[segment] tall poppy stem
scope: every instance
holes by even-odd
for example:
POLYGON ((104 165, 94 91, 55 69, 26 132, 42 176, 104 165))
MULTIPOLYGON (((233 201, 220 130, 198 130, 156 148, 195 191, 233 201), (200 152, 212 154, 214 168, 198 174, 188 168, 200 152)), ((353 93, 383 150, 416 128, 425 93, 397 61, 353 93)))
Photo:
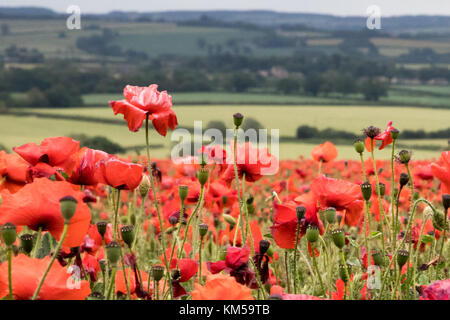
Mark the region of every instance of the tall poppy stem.
MULTIPOLYGON (((160 211, 159 204, 157 197, 154 179, 152 172, 150 155, 149 134, 149 116, 147 113, 146 120, 146 128, 145 132, 146 140, 146 150, 148 162, 148 169, 150 178, 151 186, 154 198, 154 202, 157 213, 160 226, 161 240, 161 245, 165 261, 166 271, 166 276, 168 279, 169 286, 172 283, 171 278, 169 262, 167 259, 164 226, 160 211)), ((172 290, 169 289, 170 293, 170 297, 172 298, 172 290)))
POLYGON ((294 256, 294 269, 293 273, 294 279, 294 294, 297 294, 297 258, 298 246, 300 231, 300 222, 297 223, 296 238, 294 256))
POLYGON ((438 278, 439 271, 439 267, 438 267, 441 262, 444 246, 446 238, 446 232, 448 227, 447 222, 448 210, 446 210, 444 214, 444 229, 441 244, 440 248, 439 253, 438 261, 436 267, 436 278, 438 278))
POLYGON ((12 277, 12 246, 9 246, 8 251, 8 274, 9 292, 9 299, 12 300, 13 300, 13 296, 12 277))
MULTIPOLYGON (((414 202, 414 185, 413 180, 410 169, 408 164, 405 164, 409 178, 411 196, 410 203, 410 209, 412 210, 414 202)), ((409 286, 411 280, 411 276, 410 259, 408 259, 407 270, 407 276, 406 280, 409 286)), ((409 232, 409 237, 408 252, 411 253, 412 243, 412 230, 409 232)), ((410 292, 408 289, 408 298, 410 298, 410 292)), ((408 235, 407 233, 405 233, 405 237, 407 237, 408 235)))
POLYGON ((397 232, 396 234, 396 224, 397 222, 395 216, 394 210, 395 198, 396 198, 394 194, 395 180, 394 160, 394 156, 396 139, 393 139, 391 157, 391 209, 392 229, 392 243, 393 249, 395 249, 397 232))
POLYGON ((117 271, 117 267, 115 266, 112 267, 111 279, 109 284, 109 288, 106 296, 106 300, 110 300, 112 292, 113 287, 115 283, 115 276, 117 271))
POLYGON ((35 245, 31 256, 33 257, 31 258, 36 258, 37 256, 38 251, 40 246, 41 246, 42 232, 42 227, 39 227, 38 231, 37 232, 37 237, 35 245))
POLYGON ((67 234, 68 229, 69 225, 70 224, 66 223, 64 225, 62 234, 59 242, 58 243, 50 262, 34 293, 32 297, 32 300, 36 300, 43 284, 47 276, 50 269, 59 253, 61 247, 67 234))
MULTIPOLYGON (((241 196, 240 189, 240 182, 237 167, 237 132, 238 128, 234 128, 234 149, 233 162, 235 177, 237 191, 239 204, 239 213, 238 220, 237 222, 235 236, 234 234, 233 246, 236 246, 237 235, 238 231, 239 225, 241 225, 241 230, 244 230, 244 225, 242 219, 242 214, 243 200, 241 196)), ((244 236, 242 232, 242 237, 244 236)))
POLYGON ((289 276, 288 259, 288 252, 286 249, 285 254, 285 268, 286 280, 288 293, 290 294, 290 280, 289 276))
POLYGON ((376 184, 376 189, 378 197, 379 209, 381 224, 381 229, 383 254, 386 252, 384 234, 384 213, 382 203, 381 192, 381 188, 379 184, 379 180, 374 153, 374 140, 372 137, 371 142, 371 154, 374 171, 375 176, 377 185, 376 184))

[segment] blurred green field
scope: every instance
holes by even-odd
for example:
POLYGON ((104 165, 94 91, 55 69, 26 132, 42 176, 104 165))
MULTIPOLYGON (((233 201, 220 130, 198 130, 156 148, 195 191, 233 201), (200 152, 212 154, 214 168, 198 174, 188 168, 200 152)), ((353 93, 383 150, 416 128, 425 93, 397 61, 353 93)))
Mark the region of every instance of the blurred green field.
MULTIPOLYGON (((240 112, 259 121, 267 129, 279 129, 279 136, 294 137, 298 126, 307 125, 323 129, 328 127, 354 132, 356 137, 361 134, 361 129, 370 125, 378 126, 383 129, 389 120, 393 120, 396 127, 400 129, 423 129, 427 131, 448 128, 448 119, 450 119, 450 110, 399 107, 341 106, 255 106, 245 105, 239 106, 210 105, 206 106, 175 106, 174 109, 178 117, 180 126, 193 128, 195 121, 201 121, 204 129, 211 120, 223 121, 227 127, 232 127, 232 114, 240 112)), ((40 142, 44 137, 65 135, 84 134, 91 136, 100 135, 105 136, 125 147, 140 146, 144 144, 144 135, 143 131, 136 133, 129 132, 125 122, 117 124, 108 124, 93 122, 44 118, 38 118, 34 116, 22 116, 0 115, 0 143, 9 148, 29 142, 40 142)), ((86 108, 52 109, 26 109, 22 110, 48 114, 53 114, 90 117, 98 119, 111 119, 122 120, 121 114, 115 117, 110 108, 86 108)), ((301 155, 309 157, 314 144, 298 142, 282 142, 280 146, 280 157, 284 159, 295 158, 301 155)), ((172 142, 170 132, 166 138, 162 138, 152 131, 151 136, 152 144, 165 146, 154 150, 154 156, 161 157, 169 156, 172 142)), ((447 140, 443 139, 435 140, 411 140, 401 141, 402 145, 411 146, 417 145, 436 146, 442 148, 447 148, 447 140)), ((347 145, 338 145, 340 158, 352 159, 356 157, 350 141, 347 145)), ((416 158, 431 158, 439 156, 439 151, 413 150, 416 158)), ((379 156, 386 158, 390 156, 389 151, 383 151, 379 156)))
MULTIPOLYGON (((2 36, 0 43, 0 52, 13 45, 31 49, 36 48, 48 57, 90 59, 96 57, 80 50, 76 46, 76 40, 80 37, 86 37, 101 33, 101 28, 108 28, 120 34, 110 44, 116 44, 125 49, 133 48, 138 51, 144 52, 153 57, 160 55, 175 55, 181 53, 186 56, 200 56, 209 54, 207 48, 202 48, 197 44, 200 38, 213 47, 220 44, 223 50, 233 48, 228 46, 230 40, 250 50, 256 56, 280 56, 291 55, 299 48, 291 47, 264 48, 250 45, 252 39, 264 36, 264 31, 258 30, 244 30, 229 28, 180 26, 169 23, 147 22, 134 22, 112 21, 91 19, 83 21, 81 30, 67 30, 65 19, 36 20, 32 19, 16 19, 7 21, 11 31, 10 35, 2 36)), ((450 53, 450 42, 445 38, 431 39, 425 40, 415 39, 382 38, 372 37, 371 41, 383 56, 397 56, 415 48, 431 48, 438 53, 450 53)), ((329 53, 339 49, 342 39, 332 37, 328 31, 306 32, 305 31, 276 31, 286 36, 292 36, 305 40, 307 45, 304 49, 324 50, 329 53)))

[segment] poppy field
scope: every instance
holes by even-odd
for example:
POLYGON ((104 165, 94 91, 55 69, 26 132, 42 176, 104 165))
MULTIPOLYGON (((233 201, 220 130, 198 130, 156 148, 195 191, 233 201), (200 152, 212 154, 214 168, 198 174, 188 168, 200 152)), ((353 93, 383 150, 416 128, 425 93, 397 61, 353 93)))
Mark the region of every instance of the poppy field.
MULTIPOLYGON (((317 144, 309 155, 281 159, 274 150, 239 138, 247 115, 236 106, 223 119, 234 135, 222 144, 201 145, 190 155, 173 159, 153 156, 156 134, 165 140, 183 122, 173 105, 171 95, 154 84, 147 87, 125 86, 122 99, 110 101, 109 118, 121 120, 126 131, 146 147, 141 154, 116 155, 80 146, 80 142, 68 136, 48 136, 38 144, 32 142, 15 146, 11 152, 0 151, 0 223, 1 227, 0 274, 0 298, 7 300, 383 300, 450 300, 449 257, 450 151, 443 151, 436 160, 415 159, 414 150, 402 149, 402 126, 389 118, 383 119, 383 127, 369 126, 359 129, 347 158, 340 156, 338 147, 327 140, 317 144)), ((202 112, 189 115, 201 121, 202 112)))

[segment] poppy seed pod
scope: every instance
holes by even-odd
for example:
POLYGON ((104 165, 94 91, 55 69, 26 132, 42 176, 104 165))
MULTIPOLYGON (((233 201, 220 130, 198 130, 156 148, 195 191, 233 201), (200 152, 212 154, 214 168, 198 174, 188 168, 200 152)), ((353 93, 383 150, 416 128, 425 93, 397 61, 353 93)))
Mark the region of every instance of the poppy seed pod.
POLYGON ((448 228, 448 224, 446 223, 444 214, 440 212, 435 212, 432 217, 432 221, 433 225, 434 228, 440 231, 443 231, 447 229, 448 228))
POLYGON ((329 224, 332 224, 336 222, 336 209, 332 207, 330 207, 326 209, 325 214, 326 219, 329 224))
POLYGON ((450 206, 450 194, 443 194, 442 197, 442 203, 445 210, 445 212, 447 212, 450 206))
POLYGON ((169 220, 169 223, 173 226, 175 226, 178 222, 178 217, 175 215, 171 215, 168 220, 169 220))
POLYGON ((299 222, 303 219, 305 218, 306 211, 307 211, 306 207, 302 206, 297 206, 296 209, 296 213, 298 222, 299 222))
POLYGON ((364 151, 365 147, 363 141, 359 140, 361 139, 356 139, 358 140, 355 140, 353 144, 354 148, 357 153, 362 154, 364 151))
POLYGON ((317 241, 319 237, 319 231, 317 227, 310 225, 307 229, 306 233, 306 237, 308 241, 309 242, 313 243, 317 241))
POLYGON ((99 292, 94 292, 89 295, 88 295, 86 299, 89 300, 105 300, 105 297, 99 292))
POLYGON ((397 256, 397 262, 400 268, 404 267, 403 266, 407 261, 409 257, 409 252, 406 250, 399 250, 397 256))
POLYGON ((78 201, 74 198, 71 196, 65 196, 59 200, 60 204, 60 208, 64 221, 65 224, 69 224, 71 219, 75 213, 76 211, 78 201))
POLYGON ((179 196, 182 202, 185 202, 183 201, 187 198, 188 192, 188 188, 189 190, 188 186, 184 185, 180 185, 178 189, 179 193, 179 196))
POLYGON ((242 125, 243 120, 244 116, 240 113, 235 113, 234 115, 233 113, 233 118, 235 127, 238 128, 242 125))
POLYGON ((197 173, 197 178, 201 186, 204 186, 208 179, 208 170, 204 169, 200 169, 197 173))
POLYGON ((123 240, 130 248, 134 240, 134 226, 130 225, 126 226, 124 226, 120 228, 122 240, 123 240))
POLYGON ((368 137, 372 139, 373 139, 382 132, 381 131, 379 128, 378 128, 374 126, 370 126, 367 128, 363 129, 364 134, 368 137))
POLYGON ((261 240, 259 243, 259 253, 262 254, 262 255, 266 253, 270 246, 270 242, 266 240, 261 240))
POLYGON ((408 174, 404 173, 401 173, 399 180, 400 186, 401 188, 405 186, 409 182, 409 178, 408 174))
POLYGON ((408 164, 411 159, 411 152, 410 152, 407 150, 401 150, 398 155, 398 160, 403 164, 408 164))
POLYGON ((379 250, 377 250, 372 252, 372 257, 375 265, 382 267, 384 266, 385 259, 384 258, 383 252, 379 250))
POLYGON ((394 127, 391 131, 391 136, 393 140, 396 140, 397 139, 399 134, 399 130, 395 128, 394 127))
POLYGON ((9 223, 4 224, 2 228, 2 237, 4 242, 8 247, 12 245, 15 242, 17 234, 16 233, 16 227, 14 224, 7 222, 9 223))
POLYGON ((347 265, 348 266, 340 265, 339 266, 339 275, 342 280, 346 283, 350 280, 349 278, 351 274, 351 266, 347 265))
POLYGON ((343 229, 336 229, 331 232, 333 243, 340 249, 342 249, 345 245, 345 233, 343 229))
POLYGON ((107 230, 107 222, 101 221, 99 222, 98 222, 96 226, 97 226, 97 229, 103 240, 105 235, 105 234, 107 230))
POLYGON ((386 187, 384 183, 378 183, 376 187, 376 191, 380 193, 380 196, 384 196, 385 195, 386 187))
POLYGON ((363 197, 366 202, 370 200, 371 199, 372 191, 372 184, 371 186, 370 182, 367 181, 361 184, 361 189, 363 197))
POLYGON ((208 225, 203 223, 201 224, 199 224, 199 233, 202 239, 203 239, 203 237, 207 234, 208 230, 208 225))
POLYGON ((107 258, 112 266, 116 266, 120 258, 120 249, 119 244, 115 241, 111 241, 106 247, 107 258))
POLYGON ((164 267, 160 265, 154 265, 152 268, 152 275, 154 280, 158 282, 159 281, 163 278, 164 274, 164 267))
POLYGON ((234 218, 235 217, 231 217, 233 216, 227 214, 223 214, 222 216, 224 219, 224 221, 233 226, 237 223, 236 222, 234 218))
POLYGON ((147 175, 145 174, 144 174, 140 183, 138 187, 139 192, 142 198, 144 198, 148 193, 150 189, 151 185, 150 181, 147 175))
POLYGON ((33 235, 31 234, 24 234, 20 236, 20 241, 21 247, 24 252, 28 254, 31 253, 31 252, 33 248, 33 235))

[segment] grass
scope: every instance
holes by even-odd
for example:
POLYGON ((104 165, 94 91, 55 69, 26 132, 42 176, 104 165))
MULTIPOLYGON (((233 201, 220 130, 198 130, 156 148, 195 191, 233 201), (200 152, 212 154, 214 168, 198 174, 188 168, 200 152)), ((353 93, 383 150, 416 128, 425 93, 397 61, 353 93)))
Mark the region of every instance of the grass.
MULTIPOLYGON (((202 121, 203 128, 212 120, 223 121, 227 127, 232 127, 232 114, 240 112, 259 121, 270 133, 270 129, 279 129, 279 135, 294 137, 298 126, 303 125, 308 125, 323 129, 329 127, 354 132, 356 137, 361 134, 361 129, 370 125, 374 125, 384 128, 389 120, 393 120, 395 126, 401 130, 406 129, 414 129, 435 130, 447 128, 450 115, 450 110, 397 107, 341 106, 260 106, 244 105, 240 106, 210 105, 206 106, 175 106, 174 109, 178 117, 180 126, 185 127, 194 127, 194 121, 202 121)), ((0 115, 0 134, 2 138, 0 142, 9 148, 29 142, 40 142, 44 137, 77 134, 83 133, 90 136, 99 135, 105 136, 125 147, 142 145, 144 141, 143 132, 133 133, 129 132, 125 122, 116 124, 107 124, 91 122, 22 116, 0 115)), ((121 114, 115 118, 110 108, 85 108, 53 109, 28 109, 24 110, 41 113, 65 115, 74 115, 97 118, 122 120, 121 114)), ((281 159, 295 158, 301 155, 309 157, 314 144, 306 142, 282 142, 280 146, 280 155, 281 159)), ((154 145, 163 145, 163 148, 157 149, 152 153, 159 158, 169 156, 171 143, 171 133, 164 139, 152 131, 151 138, 154 145)), ((436 140, 414 140, 400 141, 404 145, 408 146, 423 145, 433 145, 443 148, 447 147, 447 142, 444 138, 436 140)), ((347 145, 340 145, 338 149, 341 158, 354 158, 354 151, 350 140, 347 145)), ((415 158, 430 158, 439 156, 439 151, 415 150, 415 158)), ((380 156, 389 158, 389 152, 384 151, 380 156)))

